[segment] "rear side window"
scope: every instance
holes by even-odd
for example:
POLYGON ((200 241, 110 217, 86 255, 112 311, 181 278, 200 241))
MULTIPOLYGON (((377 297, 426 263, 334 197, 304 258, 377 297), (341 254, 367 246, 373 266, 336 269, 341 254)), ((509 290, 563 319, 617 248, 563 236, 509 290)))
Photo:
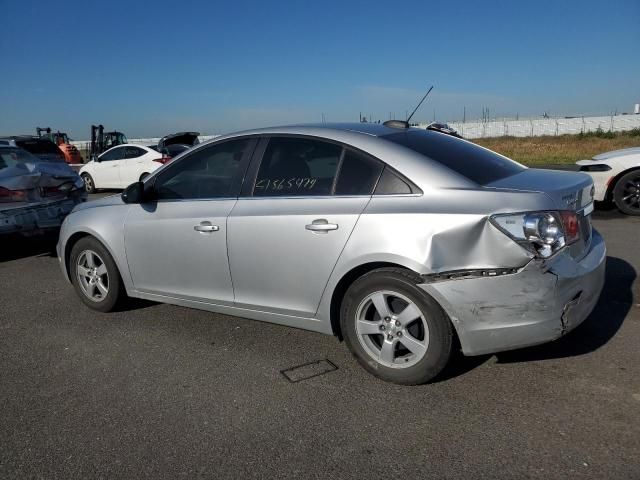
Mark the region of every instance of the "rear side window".
POLYGON ((385 139, 408 148, 427 157, 432 160, 439 163, 474 182, 480 185, 485 185, 516 174, 526 169, 522 165, 507 159, 495 153, 473 144, 442 133, 413 129, 409 130, 384 136, 385 139))
POLYGON ((335 189, 335 195, 370 195, 375 187, 383 167, 380 162, 358 153, 346 150, 344 155, 335 189))
POLYGON ((146 151, 140 148, 136 147, 126 147, 126 158, 128 159, 140 157, 146 153, 146 151))
POLYGON ((342 147, 331 143, 305 138, 281 138, 275 137, 270 140, 263 157, 257 177, 253 192, 253 196, 318 196, 331 195, 342 152, 342 147))
POLYGON ((397 195, 417 193, 411 185, 397 174, 390 168, 387 166, 384 170, 376 187, 375 195, 397 195))

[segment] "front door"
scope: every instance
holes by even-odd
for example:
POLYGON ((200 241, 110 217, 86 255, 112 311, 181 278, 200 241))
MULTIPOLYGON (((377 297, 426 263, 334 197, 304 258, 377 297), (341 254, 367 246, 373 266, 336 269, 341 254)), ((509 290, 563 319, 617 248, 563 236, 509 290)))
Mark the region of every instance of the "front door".
POLYGON ((227 218, 235 204, 240 186, 254 143, 252 139, 243 138, 213 144, 198 149, 169 166, 152 179, 155 201, 132 206, 125 222, 125 239, 127 260, 135 289, 143 292, 219 304, 233 304, 234 298, 227 253, 227 218))
POLYGON ((120 176, 119 169, 122 162, 124 162, 126 147, 122 146, 120 147, 116 147, 109 150, 101 155, 93 168, 95 174, 91 175, 93 176, 96 188, 120 188, 120 176))

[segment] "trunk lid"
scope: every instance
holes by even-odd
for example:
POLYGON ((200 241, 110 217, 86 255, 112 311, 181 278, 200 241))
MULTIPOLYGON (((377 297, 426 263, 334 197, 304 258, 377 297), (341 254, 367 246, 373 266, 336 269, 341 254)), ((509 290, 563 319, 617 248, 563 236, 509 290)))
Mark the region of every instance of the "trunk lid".
POLYGON ((187 145, 191 146, 199 143, 198 138, 200 134, 199 132, 179 132, 172 134, 168 135, 160 139, 158 143, 158 148, 160 149, 169 145, 179 144, 183 145, 187 145))
POLYGON ((496 181, 484 186, 488 188, 504 189, 513 191, 534 192, 544 193, 552 199, 558 210, 565 210, 580 211, 593 202, 593 194, 592 190, 593 184, 591 177, 584 173, 529 168, 517 174, 496 181))

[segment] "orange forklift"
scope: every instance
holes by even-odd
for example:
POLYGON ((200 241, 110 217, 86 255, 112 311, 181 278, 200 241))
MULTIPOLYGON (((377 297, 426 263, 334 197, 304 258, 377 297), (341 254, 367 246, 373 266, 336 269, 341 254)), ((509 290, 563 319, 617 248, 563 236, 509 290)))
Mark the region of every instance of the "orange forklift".
POLYGON ((43 138, 47 138, 56 144, 63 154, 67 164, 78 164, 82 163, 82 159, 77 147, 71 144, 68 135, 59 131, 53 133, 50 127, 37 127, 36 129, 38 137, 43 138))

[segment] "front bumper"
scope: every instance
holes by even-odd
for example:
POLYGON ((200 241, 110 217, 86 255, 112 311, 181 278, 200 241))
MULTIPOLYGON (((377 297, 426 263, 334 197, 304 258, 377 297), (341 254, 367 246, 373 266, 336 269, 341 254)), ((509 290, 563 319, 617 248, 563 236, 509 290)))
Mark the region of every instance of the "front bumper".
POLYGON ((471 278, 425 283, 418 285, 438 301, 447 312, 457 331, 465 355, 476 355, 490 353, 535 345, 555 340, 579 325, 591 312, 597 302, 604 284, 605 272, 606 248, 604 240, 594 229, 589 252, 579 261, 574 260, 566 250, 548 262, 533 261, 516 273, 492 277, 471 278))
POLYGON ((60 200, 38 203, 19 208, 11 208, 4 210, 0 209, 0 235, 5 234, 16 234, 29 235, 44 230, 59 228, 65 218, 77 204, 86 199, 86 192, 79 191, 78 193, 73 193, 70 197, 60 200))

